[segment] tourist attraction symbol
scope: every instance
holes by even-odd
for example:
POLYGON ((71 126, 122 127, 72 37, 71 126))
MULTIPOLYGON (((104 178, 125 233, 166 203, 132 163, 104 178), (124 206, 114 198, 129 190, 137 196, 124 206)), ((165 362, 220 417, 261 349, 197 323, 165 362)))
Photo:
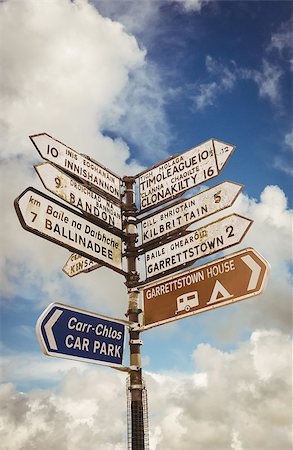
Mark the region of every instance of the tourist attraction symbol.
POLYGON ((159 274, 169 274, 199 259, 240 243, 247 232, 253 221, 237 214, 232 214, 207 225, 192 231, 185 232, 182 236, 153 249, 145 252, 145 263, 147 279, 155 279, 153 277, 159 274))
POLYGON ((84 156, 52 137, 46 133, 42 133, 30 136, 31 140, 38 151, 42 158, 65 170, 71 174, 94 186, 109 195, 119 200, 120 202, 120 177, 119 177, 98 163, 89 158, 84 156))
POLYGON ((64 273, 70 277, 73 277, 81 273, 85 273, 90 272, 98 268, 102 267, 102 265, 95 262, 76 253, 72 253, 65 264, 62 269, 64 273))
POLYGON ((207 264, 161 279, 156 282, 143 287, 144 321, 142 329, 146 329, 190 316, 256 296, 264 290, 268 277, 270 267, 267 261, 251 247, 215 260, 207 264))
POLYGON ((124 274, 122 267, 122 242, 121 238, 98 226, 85 218, 79 213, 72 210, 68 207, 40 192, 33 188, 27 188, 15 201, 15 208, 19 219, 23 228, 42 237, 90 259, 98 263, 106 266, 120 273, 124 274))
POLYGON ((83 212, 92 216, 103 224, 107 225, 112 228, 122 229, 121 207, 93 191, 90 187, 69 176, 64 172, 50 163, 46 162, 34 166, 36 171, 40 178, 45 188, 65 201, 79 209, 83 212))
POLYGON ((129 322, 114 319, 76 308, 58 303, 52 303, 45 310, 38 320, 36 327, 36 332, 42 351, 46 355, 105 365, 114 367, 123 365, 123 354, 124 350, 126 323, 129 327, 129 322))
POLYGON ((160 205, 177 197, 186 191, 219 175, 235 148, 234 146, 215 139, 211 139, 189 150, 174 157, 167 159, 137 175, 139 179, 140 205, 140 211, 145 212, 150 209, 160 205))
POLYGON ((159 240, 164 236, 168 236, 173 234, 179 230, 186 228, 193 223, 231 206, 238 196, 243 187, 242 185, 232 182, 226 181, 202 192, 187 199, 179 200, 171 205, 164 208, 141 219, 142 240, 142 244, 146 244, 155 240, 159 240))

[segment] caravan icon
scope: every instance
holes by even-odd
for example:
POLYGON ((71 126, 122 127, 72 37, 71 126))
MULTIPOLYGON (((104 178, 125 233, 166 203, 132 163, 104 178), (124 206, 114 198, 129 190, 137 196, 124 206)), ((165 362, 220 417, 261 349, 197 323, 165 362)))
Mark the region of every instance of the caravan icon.
POLYGON ((198 296, 197 290, 192 292, 189 292, 180 296, 176 298, 177 304, 177 309, 174 314, 178 314, 180 312, 184 311, 189 312, 191 308, 199 305, 198 296))

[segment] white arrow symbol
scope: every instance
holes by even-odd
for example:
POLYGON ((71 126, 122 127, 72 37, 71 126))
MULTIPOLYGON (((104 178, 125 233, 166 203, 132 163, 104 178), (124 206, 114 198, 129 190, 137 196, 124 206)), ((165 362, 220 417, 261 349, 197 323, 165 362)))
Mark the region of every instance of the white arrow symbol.
POLYGON ((261 266, 255 262, 253 258, 249 255, 245 255, 247 256, 241 257, 241 258, 247 266, 251 269, 252 273, 248 284, 247 290, 249 291, 255 289, 258 281, 261 270, 261 266))
POLYGON ((58 350, 58 349, 55 338, 53 333, 52 328, 59 318, 63 312, 64 311, 60 310, 57 309, 52 315, 44 327, 48 340, 50 348, 53 350, 58 350))

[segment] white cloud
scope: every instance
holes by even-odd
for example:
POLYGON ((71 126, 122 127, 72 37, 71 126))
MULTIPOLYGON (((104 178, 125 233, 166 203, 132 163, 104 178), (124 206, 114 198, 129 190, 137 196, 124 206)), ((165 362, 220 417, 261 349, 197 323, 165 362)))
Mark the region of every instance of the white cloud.
POLYGON ((286 133, 284 140, 284 144, 285 144, 282 148, 283 151, 277 156, 275 157, 274 162, 274 167, 280 170, 286 174, 292 176, 293 176, 293 158, 292 154, 293 148, 293 131, 286 133))
POLYGON ((107 140, 98 132, 104 114, 110 111, 114 100, 126 85, 129 73, 142 65, 145 53, 139 49, 135 39, 124 32, 121 24, 102 18, 93 7, 83 0, 72 2, 66 0, 41 3, 30 0, 26 3, 11 0, 2 4, 1 29, 6 38, 0 49, 4 68, 4 72, 1 99, 3 104, 1 121, 3 125, 5 157, 9 151, 10 156, 27 151, 28 147, 25 143, 28 135, 35 132, 46 131, 71 145, 75 144, 81 152, 89 152, 94 156, 99 156, 102 163, 111 164, 116 171, 125 170, 125 160, 129 156, 127 147, 123 148, 120 142, 107 140), (99 145, 103 145, 106 151, 99 150, 99 145), (114 153, 116 157, 113 164, 114 153))
POLYGON ((194 97, 195 106, 198 110, 202 110, 207 107, 215 104, 219 96, 224 92, 230 92, 240 80, 252 80, 258 87, 259 96, 267 99, 274 104, 278 104, 281 96, 281 90, 280 81, 283 73, 280 67, 271 63, 265 59, 262 62, 262 68, 258 70, 254 69, 242 68, 236 65, 234 61, 224 64, 220 62, 208 55, 206 58, 206 68, 211 81, 207 83, 199 83, 195 85, 196 93, 194 97))
POLYGON ((93 0, 94 3, 103 16, 110 17, 118 21, 124 25, 127 31, 134 34, 139 37, 143 36, 143 42, 151 36, 160 13, 160 8, 161 4, 159 1, 147 0, 141 0, 138 2, 133 1, 127 2, 122 2, 98 0, 93 0))
POLYGON ((259 93, 260 97, 267 98, 273 103, 275 104, 279 101, 280 97, 280 80, 283 73, 279 66, 271 63, 268 60, 264 59, 262 63, 262 70, 258 70, 242 69, 240 72, 241 77, 245 79, 250 79, 254 81, 257 85, 259 89, 259 93))
POLYGON ((243 450, 243 447, 241 441, 239 439, 239 432, 238 432, 234 430, 233 429, 232 436, 231 449, 234 450, 243 450))
MULTIPOLYGON (((291 443, 291 404, 289 400, 291 395, 291 340, 287 335, 275 330, 257 330, 234 351, 224 352, 208 344, 199 344, 192 354, 196 369, 191 369, 189 374, 175 374, 169 371, 168 375, 145 372, 148 392, 150 420, 150 440, 152 449, 192 450, 197 447, 212 450, 226 449, 240 450, 248 448, 271 450, 278 448, 289 450, 291 443)), ((48 358, 48 362, 40 372, 46 377, 45 371, 51 363, 54 368, 48 375, 59 381, 54 391, 39 389, 24 393, 18 392, 12 384, 2 384, 0 391, 2 409, 0 419, 3 426, 1 445, 4 450, 38 449, 79 450, 96 447, 111 450, 120 450, 126 446, 126 416, 125 375, 106 368, 91 368, 84 364, 75 367, 68 361, 54 363, 54 358, 48 358)), ((27 372, 26 377, 34 376, 35 366, 27 372)))
MULTIPOLYGON (((291 302, 292 284, 291 275, 292 255, 291 248, 293 211, 287 208, 287 199, 281 189, 277 186, 267 186, 261 194, 259 201, 249 198, 242 193, 239 197, 232 208, 232 210, 255 221, 241 244, 232 248, 234 251, 248 247, 252 247, 257 251, 269 262, 271 269, 268 286, 262 295, 241 303, 235 308, 226 308, 226 314, 220 318, 217 324, 217 337, 226 340, 235 339, 245 316, 245 323, 251 327, 275 327, 290 332, 292 325, 292 306, 291 302)), ((212 314, 207 314, 205 320, 212 331, 214 321, 212 314)), ((230 249, 225 253, 232 253, 230 249)), ((226 209, 225 215, 230 212, 226 209)))
POLYGON ((272 34, 271 39, 270 45, 268 46, 267 51, 270 52, 275 49, 283 61, 288 61, 290 70, 293 70, 293 22, 292 17, 290 17, 288 21, 284 22, 276 33, 272 34))
POLYGON ((292 159, 290 156, 290 160, 280 157, 276 157, 274 161, 274 166, 275 168, 280 170, 284 173, 290 176, 293 176, 292 159))
POLYGON ((131 153, 126 143, 121 139, 113 139, 103 134, 104 129, 120 130, 123 124, 123 134, 138 145, 141 141, 153 151, 164 153, 166 126, 164 120, 164 102, 160 94, 160 81, 156 71, 145 63, 145 51, 139 47, 135 38, 127 33, 121 24, 101 16, 94 7, 85 0, 54 0, 47 2, 9 0, 1 3, 0 26, 5 39, 1 39, 0 54, 3 65, 0 120, 1 126, 1 165, 0 172, 2 189, 1 202, 2 219, 1 224, 1 235, 6 237, 1 241, 1 289, 3 296, 9 298, 19 294, 31 300, 34 305, 43 306, 54 299, 74 303, 80 295, 85 297, 84 306, 101 305, 109 312, 113 307, 121 314, 126 311, 126 289, 121 286, 122 277, 104 268, 86 276, 82 275, 73 280, 68 280, 60 271, 68 257, 68 252, 21 229, 13 207, 13 200, 29 185, 43 190, 31 165, 41 161, 29 140, 28 135, 44 131, 80 152, 91 156, 120 175, 130 175, 141 171, 141 165, 131 157, 131 153), (97 300, 97 292, 96 283, 100 284, 97 300), (121 301, 117 302, 117 294, 121 301))
POLYGON ((125 389, 124 380, 117 374, 107 374, 103 372, 89 371, 81 375, 73 369, 66 376, 58 392, 51 392, 43 390, 34 390, 27 394, 17 392, 11 384, 2 385, 0 393, 1 403, 3 410, 1 421, 3 427, 2 434, 2 448, 6 450, 15 449, 24 449, 31 450, 36 447, 40 449, 77 450, 99 447, 108 450, 121 450, 125 448, 125 425, 124 421, 125 401, 121 394, 125 389))
POLYGON ((292 131, 286 134, 285 137, 285 144, 291 149, 289 150, 293 150, 293 129, 292 131))
POLYGON ((177 0, 184 8, 187 12, 195 11, 196 12, 200 12, 205 3, 207 3, 207 1, 205 0, 177 0))
POLYGON ((194 97, 194 99, 195 105, 198 110, 202 110, 209 106, 215 105, 214 104, 217 97, 221 91, 218 85, 215 81, 210 83, 206 83, 200 84, 198 88, 198 92, 194 97))
POLYGON ((194 97, 194 102, 197 110, 202 110, 208 106, 211 106, 215 104, 218 97, 220 95, 224 92, 228 92, 232 90, 237 80, 236 73, 235 64, 232 60, 232 68, 230 69, 223 64, 217 61, 209 55, 206 58, 206 66, 207 70, 211 77, 215 78, 217 81, 212 81, 208 83, 203 83, 198 85, 196 94, 194 97))
POLYGON ((170 138, 170 132, 164 111, 167 100, 168 90, 164 90, 161 86, 161 81, 157 71, 155 65, 148 63, 136 71, 136 76, 130 79, 126 87, 117 102, 117 109, 124 111, 119 120, 113 121, 109 121, 110 128, 119 134, 137 145, 137 153, 142 153, 142 156, 150 161, 164 159, 168 156, 167 149, 170 138))
POLYGON ((157 442, 153 449, 166 448, 189 450, 196 448, 221 449, 230 449, 238 450, 247 448, 272 450, 276 448, 289 449, 291 441, 291 406, 286 397, 286 393, 291 397, 291 343, 289 337, 279 332, 258 330, 235 351, 227 353, 218 350, 207 344, 199 344, 193 355, 198 373, 206 373, 208 385, 196 386, 191 383, 189 378, 183 375, 172 380, 172 376, 165 377, 158 382, 156 377, 150 374, 149 384, 150 411, 156 411, 161 407, 164 412, 164 423, 158 428, 159 419, 153 418, 156 427, 155 438, 157 442), (180 437, 178 441, 168 436, 173 426, 172 417, 176 417, 180 437))

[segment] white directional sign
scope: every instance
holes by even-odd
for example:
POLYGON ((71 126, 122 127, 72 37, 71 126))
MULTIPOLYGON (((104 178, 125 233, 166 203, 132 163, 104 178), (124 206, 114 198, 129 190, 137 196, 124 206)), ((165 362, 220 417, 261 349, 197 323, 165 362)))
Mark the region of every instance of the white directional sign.
POLYGON ((45 133, 29 136, 41 156, 45 159, 60 167, 100 189, 110 195, 120 200, 120 178, 101 165, 83 156, 69 147, 45 133))
POLYGON ((93 261, 78 254, 74 253, 69 257, 69 258, 63 268, 63 272, 70 277, 73 277, 81 273, 84 273, 92 271, 98 268, 102 267, 103 266, 93 261))
POLYGON ((54 303, 49 305, 40 317, 37 323, 36 330, 37 336, 42 350, 46 355, 86 362, 111 366, 111 367, 122 366, 125 340, 125 333, 127 322, 99 315, 69 306, 57 303, 54 303))
POLYGON ((171 206, 169 206, 142 220, 141 224, 142 230, 142 243, 144 244, 161 237, 167 234, 171 234, 178 229, 186 227, 199 220, 207 217, 212 214, 231 206, 239 194, 243 186, 239 184, 226 181, 218 185, 185 200, 181 200, 171 206))
POLYGON ((143 290, 144 312, 144 329, 163 324, 207 311, 258 295, 264 290, 269 274, 269 264, 253 248, 248 248, 189 270, 164 278, 145 286, 143 290))
POLYGON ((15 205, 16 211, 22 226, 29 231, 66 248, 83 256, 87 257, 96 262, 107 266, 120 273, 123 273, 121 260, 122 252, 122 242, 120 238, 85 219, 81 214, 74 211, 33 188, 27 188, 15 201, 15 205))
POLYGON ((149 209, 164 203, 181 194, 187 190, 219 175, 228 159, 234 151, 235 146, 213 139, 211 139, 181 154, 163 162, 139 174, 140 200, 140 207, 141 211, 149 209))
POLYGON ((83 184, 70 177, 50 163, 45 163, 34 166, 38 174, 46 189, 55 194, 62 199, 86 213, 91 215, 105 223, 118 229, 122 230, 121 208, 112 202, 104 198, 91 190, 83 184))
POLYGON ((191 231, 180 237, 145 253, 146 274, 148 279, 158 274, 173 271, 200 258, 207 256, 237 244, 241 241, 251 225, 253 221, 249 219, 236 214, 232 214, 198 229, 191 231))

